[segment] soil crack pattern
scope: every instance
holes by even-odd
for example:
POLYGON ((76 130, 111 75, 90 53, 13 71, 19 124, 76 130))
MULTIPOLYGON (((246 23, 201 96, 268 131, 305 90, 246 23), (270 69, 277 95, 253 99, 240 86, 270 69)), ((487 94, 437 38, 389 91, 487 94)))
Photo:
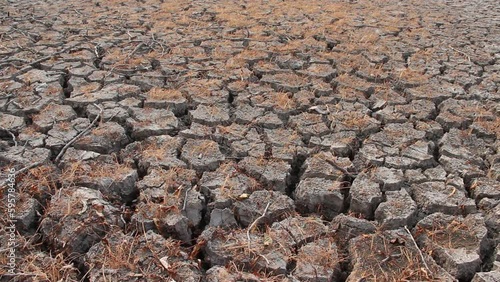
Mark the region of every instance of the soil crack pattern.
POLYGON ((495 0, 355 0, 234 1, 228 0, 102 0, 0 1, 0 281, 193 281, 277 281, 296 282, 421 281, 500 282, 500 5, 495 0))

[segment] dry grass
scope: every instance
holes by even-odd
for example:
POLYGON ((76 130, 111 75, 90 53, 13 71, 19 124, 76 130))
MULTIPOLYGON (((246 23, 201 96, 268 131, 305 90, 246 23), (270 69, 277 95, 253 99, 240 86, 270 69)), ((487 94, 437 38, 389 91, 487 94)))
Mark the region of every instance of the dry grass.
POLYGON ((84 162, 80 161, 75 161, 70 164, 64 168, 61 174, 61 182, 71 185, 83 177, 87 177, 92 179, 99 178, 110 178, 114 180, 120 180, 126 175, 130 173, 132 169, 128 166, 117 162, 111 163, 106 163, 95 161, 84 162))
POLYGON ((500 137, 500 118, 495 116, 493 120, 481 118, 479 118, 474 121, 474 124, 477 124, 488 132, 495 135, 498 140, 500 137))
POLYGON ((38 199, 42 198, 54 193, 57 189, 59 174, 57 170, 54 166, 44 165, 36 167, 30 170, 25 174, 20 175, 18 178, 18 191, 27 193, 32 196, 36 197, 38 199))
POLYGON ((429 273, 421 259, 419 252, 413 245, 409 238, 401 237, 387 237, 381 233, 377 233, 372 235, 362 235, 352 248, 358 258, 357 267, 351 275, 356 275, 356 277, 362 277, 366 281, 435 281, 441 281, 442 277, 434 276, 439 272, 434 265, 430 266, 433 273, 429 273))
POLYGON ((157 100, 177 100, 182 99, 184 98, 182 94, 179 90, 171 89, 165 89, 157 87, 153 87, 147 94, 148 99, 157 100))
POLYGON ((147 141, 140 146, 140 150, 142 158, 147 159, 152 159, 158 161, 163 159, 167 157, 176 152, 179 145, 178 140, 172 138, 167 140, 166 142, 147 141))
MULTIPOLYGON (((417 234, 424 233, 434 243, 438 245, 446 248, 455 249, 464 248, 468 249, 475 248, 478 244, 476 236, 474 234, 473 230, 461 221, 454 220, 450 223, 445 225, 437 225, 430 229, 425 229, 421 228, 417 230, 417 234)), ((431 252, 433 250, 428 250, 431 252)))

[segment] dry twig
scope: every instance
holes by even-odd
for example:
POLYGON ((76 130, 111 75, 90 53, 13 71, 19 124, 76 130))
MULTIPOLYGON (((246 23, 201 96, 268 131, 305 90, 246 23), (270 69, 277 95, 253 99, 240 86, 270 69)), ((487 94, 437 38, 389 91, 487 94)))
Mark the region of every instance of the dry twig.
POLYGON ((61 150, 57 156, 54 162, 57 163, 60 161, 60 160, 64 155, 66 151, 69 147, 70 146, 81 137, 84 135, 94 126, 101 116, 103 112, 103 109, 96 104, 94 103, 93 105, 99 109, 100 111, 98 115, 95 118, 89 126, 82 131, 76 136, 67 143, 61 150))
POLYGON ((422 252, 418 246, 414 238, 409 229, 408 229, 406 225, 405 224, 404 228, 410 236, 411 239, 419 253, 420 256, 425 267, 429 273, 431 276, 432 274, 432 272, 428 266, 426 262, 422 252))
POLYGON ((266 214, 271 203, 272 202, 268 202, 265 209, 264 210, 261 216, 260 216, 256 219, 255 220, 248 228, 247 233, 248 247, 250 250, 251 245, 251 241, 250 234, 251 231, 255 226, 266 214))
POLYGON ((14 145, 16 148, 18 144, 17 143, 15 135, 10 131, 7 129, 3 127, 0 127, 0 130, 6 131, 10 136, 11 134, 12 139, 14 143, 14 145))

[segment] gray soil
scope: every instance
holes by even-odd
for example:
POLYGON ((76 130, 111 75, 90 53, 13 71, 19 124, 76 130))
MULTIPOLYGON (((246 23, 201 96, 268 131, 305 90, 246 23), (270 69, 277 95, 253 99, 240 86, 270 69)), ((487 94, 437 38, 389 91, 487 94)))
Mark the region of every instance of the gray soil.
POLYGON ((500 281, 500 5, 494 0, 449 1, 379 0, 216 1, 212 0, 15 1, 0 0, 0 211, 0 281, 412 281, 500 281), (15 213, 8 213, 8 198, 15 196, 15 213), (9 268, 9 254, 15 251, 15 267, 9 268), (7 188, 15 176, 15 194, 7 188), (15 218, 15 233, 7 228, 15 218), (17 245, 7 247, 11 236, 17 245))

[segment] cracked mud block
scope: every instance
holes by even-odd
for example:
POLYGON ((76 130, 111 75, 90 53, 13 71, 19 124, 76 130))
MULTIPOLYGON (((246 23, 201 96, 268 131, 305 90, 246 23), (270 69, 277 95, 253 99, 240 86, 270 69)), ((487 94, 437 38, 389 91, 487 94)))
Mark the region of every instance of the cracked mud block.
POLYGON ((209 226, 213 227, 230 228, 234 228, 238 226, 238 224, 235 218, 232 210, 228 208, 221 209, 217 208, 215 208, 211 211, 210 216, 210 221, 208 225, 209 226))
POLYGON ((466 131, 462 131, 457 129, 452 129, 447 133, 445 134, 439 142, 439 152, 440 156, 439 161, 446 171, 450 173, 456 173, 463 177, 465 182, 469 183, 473 178, 485 176, 486 164, 484 160, 485 157, 493 153, 493 151, 490 147, 484 140, 477 138, 474 134, 470 134, 466 131))
POLYGON ((490 111, 482 102, 473 100, 462 100, 448 99, 440 104, 438 108, 440 113, 436 118, 436 121, 439 122, 446 131, 456 128, 457 129, 465 129, 471 125, 475 121, 481 120, 486 121, 491 121, 495 119, 495 114, 490 111))
POLYGON ((0 136, 5 137, 11 137, 10 133, 6 132, 9 131, 12 133, 19 133, 19 131, 23 129, 26 125, 24 118, 18 116, 2 113, 0 113, 0 136))
POLYGON ((104 87, 100 90, 93 92, 82 91, 81 95, 73 95, 69 98, 65 99, 65 103, 73 107, 80 108, 86 107, 91 104, 97 104, 102 103, 108 101, 116 101, 132 97, 138 97, 141 92, 139 87, 134 85, 120 84, 113 84, 104 87))
POLYGON ((266 150, 266 143, 262 139, 260 135, 255 128, 252 128, 246 132, 242 139, 238 140, 234 140, 230 145, 231 149, 236 157, 245 157, 249 156, 257 158, 261 158, 265 156, 266 150))
POLYGON ((318 146, 323 149, 328 149, 332 151, 336 156, 343 157, 347 157, 353 154, 353 152, 357 151, 359 146, 359 142, 354 131, 341 131, 341 132, 325 135, 320 137, 316 136, 312 136, 309 141, 310 144, 314 146, 318 146))
POLYGON ((207 270, 205 278, 206 282, 214 282, 233 281, 237 281, 239 278, 243 281, 258 281, 262 278, 253 273, 249 273, 237 270, 232 270, 222 266, 214 266, 207 270))
POLYGON ((369 172, 369 173, 375 182, 379 183, 381 191, 385 192, 390 191, 398 191, 402 188, 406 181, 405 177, 402 170, 398 169, 382 167, 378 167, 369 172))
POLYGON ((330 130, 324 121, 322 115, 310 113, 303 113, 296 115, 289 117, 289 125, 296 130, 306 138, 310 138, 312 136, 322 136, 330 133, 330 130))
POLYGON ((234 113, 234 121, 237 123, 243 124, 247 124, 253 122, 256 118, 262 116, 266 110, 258 107, 253 107, 250 105, 246 103, 238 103, 236 107, 236 109, 234 113))
POLYGON ((196 109, 189 111, 190 118, 195 122, 206 125, 210 126, 214 126, 220 124, 227 125, 230 120, 229 109, 227 106, 220 104, 214 104, 212 105, 198 105, 196 109))
POLYGON ((187 109, 187 100, 180 91, 172 89, 164 89, 155 87, 150 90, 146 94, 146 99, 144 102, 144 107, 154 108, 161 109, 167 109, 171 110, 174 114, 179 115, 184 113, 187 109))
MULTIPOLYGON (((223 146, 230 146, 233 142, 238 141, 243 139, 249 130, 249 129, 246 125, 242 125, 235 123, 230 124, 232 125, 224 126, 220 125, 216 126, 214 132, 206 135, 206 138, 200 137, 202 138, 194 138, 197 139, 209 139, 210 137, 214 138, 215 136, 215 141, 219 142, 223 146)), ((207 129, 210 128, 210 131, 214 131, 210 127, 206 127, 207 129)), ((193 124, 190 126, 193 127, 193 124)))
POLYGON ((120 210, 114 207, 104 200, 102 195, 99 191, 83 187, 68 187, 52 198, 44 216, 41 222, 40 229, 44 241, 59 251, 69 254, 83 254, 87 252, 91 246, 100 241, 113 226, 122 226, 123 222, 120 218, 120 210))
POLYGON ((266 112, 265 114, 261 116, 256 118, 254 122, 257 125, 262 127, 266 129, 275 129, 283 127, 283 121, 279 118, 277 114, 270 112, 266 112))
POLYGON ((74 149, 93 151, 103 154, 108 154, 120 151, 120 149, 129 143, 129 139, 126 133, 124 128, 117 123, 113 122, 104 122, 106 123, 101 123, 87 134, 76 141, 73 145, 74 149))
POLYGON ((402 124, 389 124, 385 126, 383 130, 370 136, 365 140, 364 145, 356 156, 354 162, 358 166, 364 164, 368 164, 376 166, 385 166, 390 168, 403 169, 428 168, 435 165, 435 161, 433 156, 435 144, 431 141, 425 141, 425 132, 414 129, 412 124, 406 123, 402 124))
POLYGON ((295 93, 309 85, 309 83, 304 77, 297 75, 293 73, 278 73, 280 74, 268 75, 264 75, 261 80, 261 82, 269 83, 276 91, 280 91, 289 92, 295 93))
POLYGON ((293 242, 293 247, 298 248, 319 238, 327 234, 328 230, 320 218, 312 216, 305 217, 297 215, 294 215, 283 220, 272 224, 271 229, 277 233, 284 241, 289 242, 293 242))
POLYGON ((35 83, 48 83, 58 81, 60 78, 60 73, 36 69, 32 69, 17 78, 21 80, 21 81, 28 84, 35 83))
POLYGON ((207 207, 210 210, 215 208, 220 209, 232 207, 233 202, 238 200, 245 194, 249 194, 256 190, 261 189, 261 184, 255 179, 243 173, 237 169, 237 163, 229 162, 221 165, 213 172, 204 172, 202 177, 199 182, 199 185, 202 192, 210 201, 207 207))
POLYGON ((195 105, 200 106, 200 104, 204 104, 208 105, 217 104, 222 105, 228 102, 229 92, 226 90, 221 89, 222 85, 222 81, 217 79, 201 79, 199 80, 191 80, 190 83, 184 90, 186 94, 191 100, 195 105))
POLYGON ((245 230, 241 230, 227 231, 220 229, 209 227, 198 237, 198 242, 203 242, 204 245, 203 252, 208 263, 212 266, 222 266, 232 262, 240 269, 255 272, 262 271, 274 275, 286 274, 288 260, 292 255, 291 242, 285 241, 276 233, 269 229, 264 233, 250 232, 250 241, 245 230))
POLYGON ((322 178, 341 182, 346 180, 347 175, 343 172, 353 172, 354 168, 352 162, 348 158, 338 157, 329 152, 320 152, 313 155, 306 159, 301 168, 302 173, 301 177, 302 179, 311 178, 322 178))
POLYGON ((438 81, 431 81, 427 84, 422 85, 414 88, 407 88, 404 90, 404 94, 408 101, 421 100, 428 100, 437 105, 453 96, 453 91, 450 91, 449 87, 454 87, 454 85, 446 82, 439 83, 438 81))
POLYGON ((181 153, 180 158, 184 161, 191 167, 196 170, 205 171, 207 170, 212 171, 216 169, 221 162, 225 160, 225 156, 221 152, 217 143, 213 141, 209 140, 189 140, 183 145, 181 153))
POLYGON ((0 153, 0 163, 3 167, 5 165, 20 166, 24 166, 25 167, 31 165, 36 162, 45 163, 49 161, 52 154, 49 149, 41 148, 26 148, 20 146, 16 147, 9 147, 7 151, 0 153))
POLYGON ((285 129, 279 128, 281 129, 271 129, 273 130, 265 129, 264 131, 265 135, 263 136, 266 143, 269 147, 265 147, 264 154, 260 156, 266 156, 267 152, 271 152, 271 157, 275 159, 282 160, 288 163, 293 164, 297 159, 307 155, 309 150, 305 146, 299 134, 295 130, 285 129))
POLYGON ((405 189, 402 189, 398 191, 387 191, 385 194, 386 200, 379 205, 375 211, 375 218, 380 224, 381 228, 386 229, 397 229, 406 226, 413 226, 417 219, 417 211, 418 213, 417 205, 405 189))
POLYGON ((406 121, 426 121, 433 120, 436 115, 436 111, 435 106, 431 101, 425 100, 412 100, 407 104, 390 106, 386 109, 382 110, 380 116, 383 122, 389 123, 393 122, 398 123, 403 123, 406 121))
POLYGON ((180 131, 179 134, 180 137, 198 139, 209 139, 214 136, 213 127, 208 126, 194 122, 190 125, 190 128, 180 131))
POLYGON ((489 272, 478 272, 476 273, 471 281, 472 282, 493 282, 500 281, 500 271, 493 271, 489 272))
POLYGON ((98 190, 108 199, 114 201, 122 201, 127 202, 134 199, 138 191, 136 187, 136 182, 138 179, 138 174, 136 170, 125 164, 118 163, 113 157, 106 155, 101 155, 84 161, 70 162, 67 157, 62 168, 61 182, 66 185, 72 185, 81 186, 93 189, 98 190))
POLYGON ((71 106, 65 105, 50 104, 49 106, 44 109, 38 114, 32 117, 33 123, 36 129, 41 131, 43 133, 47 133, 52 127, 55 123, 62 122, 69 122, 77 117, 76 113, 71 106))
POLYGON ((367 174, 364 173, 359 175, 353 182, 351 186, 349 191, 350 195, 350 203, 349 210, 354 213, 359 214, 365 218, 369 219, 373 219, 375 211, 377 207, 383 200, 382 196, 382 192, 378 183, 367 174))
POLYGON ((417 184, 413 184, 410 189, 410 193, 417 204, 422 211, 427 214, 431 214, 437 212, 441 212, 447 214, 456 214, 465 213, 467 214, 476 212, 476 206, 474 200, 467 197, 467 192, 464 187, 462 182, 448 183, 448 181, 443 182, 433 181, 417 184))
MULTIPOLYGON (((250 98, 252 105, 258 108, 263 108, 268 111, 272 111, 277 114, 280 118, 284 119, 288 118, 292 114, 297 113, 297 103, 294 98, 294 94, 287 92, 277 92, 272 89, 268 89, 270 90, 257 94, 259 95, 252 95, 250 98)), ((266 88, 261 90, 267 90, 266 88)))
POLYGON ((335 237, 337 240, 337 245, 342 248, 346 248, 349 240, 358 236, 375 233, 378 227, 377 222, 369 221, 368 220, 351 216, 351 215, 340 214, 332 220, 328 226, 328 231, 336 233, 335 237))
POLYGON ((470 214, 466 218, 439 213, 431 214, 417 223, 416 228, 418 232, 416 239, 420 246, 430 252, 435 261, 456 278, 460 280, 468 280, 472 279, 475 273, 479 271, 486 256, 494 249, 490 240, 487 235, 488 232, 485 226, 484 217, 479 214, 470 214))
POLYGON ((148 171, 152 168, 159 167, 165 168, 180 167, 186 167, 185 163, 177 158, 178 155, 184 142, 184 139, 179 137, 173 137, 166 135, 162 135, 158 136, 153 136, 139 142, 135 142, 128 145, 120 152, 122 158, 131 165, 137 164, 140 171, 148 171))
POLYGON ((131 218, 131 224, 135 230, 136 230, 140 233, 152 230, 161 234, 165 237, 173 237, 178 239, 185 243, 192 243, 192 232, 189 225, 189 219, 185 216, 181 214, 181 209, 177 207, 182 204, 180 202, 180 196, 172 199, 167 199, 170 203, 174 202, 175 205, 167 205, 168 203, 140 202, 137 204, 135 212, 131 218))
POLYGON ((294 193, 295 202, 299 210, 302 210, 308 213, 319 213, 327 219, 331 219, 343 211, 344 207, 344 196, 342 192, 346 188, 343 182, 334 180, 330 180, 322 178, 306 178, 300 181, 294 193))
POLYGON ((101 116, 100 118, 105 121, 113 121, 125 126, 127 120, 130 116, 128 109, 135 107, 139 107, 141 103, 140 101, 132 98, 128 98, 117 103, 113 101, 108 102, 104 102, 97 105, 104 110, 101 113, 99 108, 92 104, 86 107, 86 112, 88 117, 93 120, 100 114, 101 116))
POLYGON ((322 238, 301 247, 298 251, 296 258, 296 266, 292 274, 295 277, 300 281, 314 281, 323 282, 334 281, 340 270, 340 260, 335 242, 330 238, 322 238))
POLYGON ((497 201, 493 203, 492 204, 491 202, 489 206, 486 206, 484 202, 485 202, 486 198, 484 198, 480 203, 479 205, 482 209, 485 216, 485 223, 491 233, 493 238, 497 243, 497 244, 500 243, 500 203, 497 201))
POLYGON ((141 180, 137 182, 137 187, 141 193, 139 197, 140 200, 158 202, 163 202, 169 200, 168 197, 175 193, 177 198, 186 196, 184 195, 180 195, 181 190, 185 191, 193 187, 198 179, 195 171, 190 169, 179 167, 175 167, 168 169, 164 169, 160 167, 152 167, 145 176, 141 180))
POLYGON ((477 204, 484 198, 488 198, 498 200, 500 200, 500 183, 490 178, 485 177, 481 177, 473 180, 470 187, 471 196, 475 198, 477 204))
MULTIPOLYGON (((358 92, 361 94, 357 100, 363 103, 363 100, 366 100, 370 95, 374 93, 375 87, 374 89, 374 84, 369 82, 364 79, 346 73, 340 75, 333 80, 338 84, 337 88, 338 94, 341 98, 345 93, 354 92, 358 92)), ((353 100, 349 102, 354 102, 353 100)), ((346 100, 349 101, 349 99, 346 100)))
POLYGON ((328 82, 337 75, 337 70, 335 69, 331 66, 327 64, 310 64, 306 69, 300 70, 297 72, 307 77, 318 78, 322 79, 327 82, 328 82))
POLYGON ((130 108, 129 113, 131 117, 126 120, 127 126, 132 130, 131 137, 137 140, 141 140, 151 136, 169 134, 174 132, 178 128, 179 124, 178 120, 172 112, 164 109, 138 108, 130 108))
POLYGON ((285 192, 290 181, 290 174, 292 169, 290 164, 286 162, 281 160, 271 159, 266 159, 262 157, 258 158, 252 157, 246 157, 238 163, 238 166, 251 176, 259 180, 271 190, 278 191, 283 193, 285 192))
POLYGON ((146 233, 134 236, 123 234, 121 230, 114 230, 108 234, 104 240, 94 245, 86 254, 84 258, 85 264, 89 271, 87 275, 91 281, 97 281, 109 279, 113 279, 127 281, 134 281, 139 277, 149 280, 166 280, 175 279, 179 281, 199 281, 202 275, 195 262, 187 260, 187 254, 180 248, 178 240, 166 239, 151 231, 146 233))
POLYGON ((324 81, 325 80, 319 79, 312 79, 310 88, 313 93, 318 96, 323 97, 333 96, 333 89, 331 84, 324 81))
POLYGON ((38 201, 29 194, 20 192, 17 196, 16 203, 15 219, 17 220, 16 225, 16 229, 24 233, 24 232, 31 231, 33 227, 36 227, 37 222, 38 224, 39 216, 42 211, 42 207, 38 201))
POLYGON ((268 203, 269 203, 268 209, 264 216, 255 224, 259 226, 271 224, 282 219, 288 215, 294 212, 294 208, 295 206, 293 200, 279 192, 262 190, 264 191, 256 191, 251 194, 249 198, 234 203, 235 215, 237 219, 243 226, 247 226, 253 223, 257 218, 261 217, 268 203))
POLYGON ((415 129, 426 132, 426 138, 433 141, 437 140, 442 137, 444 133, 443 129, 439 123, 433 120, 429 120, 427 121, 416 121, 415 124, 415 129))
POLYGON ((139 201, 161 203, 168 206, 175 207, 181 210, 183 215, 189 219, 189 224, 196 227, 201 222, 205 199, 194 185, 198 179, 194 170, 178 167, 167 170, 157 168, 153 168, 141 181, 137 182, 137 187, 140 192, 139 201))
POLYGON ((51 129, 47 132, 46 147, 53 149, 60 149, 64 147, 67 143, 90 125, 90 121, 85 118, 76 118, 75 120, 59 122, 53 125, 51 129))
POLYGON ((420 250, 416 248, 409 234, 403 229, 399 229, 392 231, 383 231, 380 233, 359 236, 349 241, 349 252, 353 269, 346 281, 350 282, 359 281, 363 279, 376 280, 384 280, 389 281, 403 279, 413 281, 456 281, 444 269, 437 265, 431 257, 424 253, 425 263, 422 259, 420 250))
POLYGON ((337 132, 348 131, 352 131, 361 136, 367 136, 376 132, 380 130, 380 122, 377 120, 364 113, 352 111, 338 111, 340 112, 335 112, 328 115, 328 119, 331 123, 330 127, 332 131, 337 132))

